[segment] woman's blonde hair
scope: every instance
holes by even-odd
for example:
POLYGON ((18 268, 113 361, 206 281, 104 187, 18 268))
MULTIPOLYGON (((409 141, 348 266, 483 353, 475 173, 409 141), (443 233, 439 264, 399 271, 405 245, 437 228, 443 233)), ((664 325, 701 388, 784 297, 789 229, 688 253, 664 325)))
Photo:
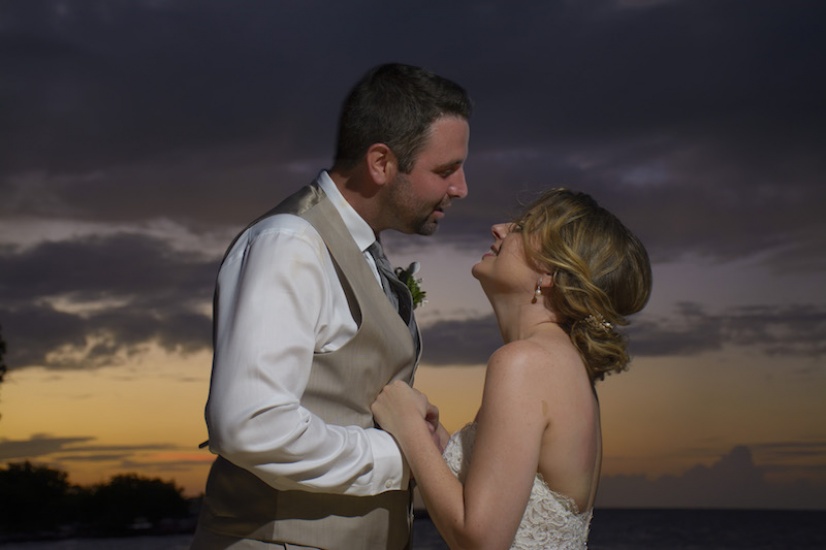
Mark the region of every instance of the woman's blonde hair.
POLYGON ((546 191, 530 205, 517 223, 522 227, 527 257, 539 268, 552 274, 554 287, 546 298, 555 312, 560 315, 561 324, 582 356, 592 381, 601 380, 608 374, 625 370, 630 359, 627 350, 627 339, 614 328, 629 323, 625 317, 641 310, 650 298, 652 276, 648 255, 641 241, 612 214, 603 208, 588 194, 559 188, 546 191))

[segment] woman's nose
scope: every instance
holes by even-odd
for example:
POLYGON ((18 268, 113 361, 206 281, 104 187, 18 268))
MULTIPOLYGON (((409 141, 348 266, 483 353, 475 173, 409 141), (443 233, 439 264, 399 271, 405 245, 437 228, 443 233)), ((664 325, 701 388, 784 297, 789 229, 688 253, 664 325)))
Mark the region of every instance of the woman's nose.
POLYGON ((508 234, 509 230, 510 224, 504 223, 500 223, 498 224, 494 224, 491 229, 491 232, 494 237, 498 239, 502 239, 508 234))

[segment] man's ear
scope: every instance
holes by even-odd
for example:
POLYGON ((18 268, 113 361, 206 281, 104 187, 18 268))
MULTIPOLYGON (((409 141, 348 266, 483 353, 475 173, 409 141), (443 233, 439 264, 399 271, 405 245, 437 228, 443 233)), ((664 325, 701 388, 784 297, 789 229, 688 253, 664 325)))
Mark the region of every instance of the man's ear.
POLYGON ((369 175, 376 185, 384 185, 390 182, 395 178, 398 168, 396 156, 388 146, 382 143, 376 143, 369 147, 366 154, 367 168, 369 175))

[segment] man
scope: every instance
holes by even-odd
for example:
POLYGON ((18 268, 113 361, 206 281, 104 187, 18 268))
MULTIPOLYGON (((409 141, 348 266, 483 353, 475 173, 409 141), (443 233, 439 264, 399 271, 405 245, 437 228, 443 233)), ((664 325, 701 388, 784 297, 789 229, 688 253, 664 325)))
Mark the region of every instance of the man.
POLYGON ((192 548, 258 548, 401 549, 410 547, 411 505, 409 471, 393 438, 375 426, 369 408, 382 386, 397 378, 411 383, 421 349, 409 292, 386 268, 386 259, 376 245, 381 232, 388 229, 425 235, 434 233, 452 200, 468 194, 463 167, 467 154, 471 103, 462 87, 417 67, 390 63, 371 70, 351 91, 341 110, 335 166, 241 232, 228 250, 218 276, 215 299, 213 372, 206 411, 210 450, 219 455, 210 472, 202 511, 192 548))

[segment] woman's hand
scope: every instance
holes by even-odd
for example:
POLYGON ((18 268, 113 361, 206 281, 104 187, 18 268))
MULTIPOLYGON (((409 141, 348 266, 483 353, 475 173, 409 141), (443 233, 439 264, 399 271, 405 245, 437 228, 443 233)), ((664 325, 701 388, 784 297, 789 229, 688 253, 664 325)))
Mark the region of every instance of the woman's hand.
POLYGON ((424 394, 401 381, 393 381, 385 387, 372 405, 371 409, 378 424, 385 430, 400 440, 410 435, 412 431, 419 429, 424 421, 431 438, 441 453, 443 445, 440 435, 439 412, 438 408, 429 402, 424 394))

